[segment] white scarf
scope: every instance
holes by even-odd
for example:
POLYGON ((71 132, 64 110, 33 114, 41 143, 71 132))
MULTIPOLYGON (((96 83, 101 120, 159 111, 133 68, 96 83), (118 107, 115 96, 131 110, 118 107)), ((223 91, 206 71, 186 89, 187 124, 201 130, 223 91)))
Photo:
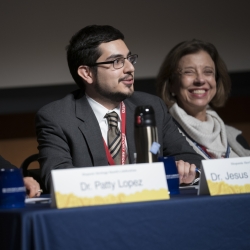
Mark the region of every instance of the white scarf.
POLYGON ((206 121, 201 121, 187 114, 183 109, 179 107, 177 103, 176 103, 168 110, 174 118, 180 125, 187 134, 195 141, 200 145, 204 146, 208 150, 206 151, 216 158, 220 158, 224 157, 227 150, 228 143, 227 142, 227 137, 224 123, 223 122, 216 112, 212 110, 208 105, 206 112, 206 121))

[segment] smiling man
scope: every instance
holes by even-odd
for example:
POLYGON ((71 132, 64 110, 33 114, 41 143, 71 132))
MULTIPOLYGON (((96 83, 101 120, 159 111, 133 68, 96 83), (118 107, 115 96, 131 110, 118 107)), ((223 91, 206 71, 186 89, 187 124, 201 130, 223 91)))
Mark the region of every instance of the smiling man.
POLYGON ((42 170, 42 175, 45 185, 49 188, 52 169, 62 169, 78 167, 104 166, 109 165, 134 163, 134 154, 136 150, 134 139, 134 112, 137 106, 146 105, 151 105, 155 112, 160 148, 160 155, 166 156, 171 155, 175 156, 181 183, 191 183, 195 177, 195 168, 199 166, 202 158, 196 154, 179 132, 161 99, 155 96, 140 92, 134 92, 134 73, 138 55, 132 53, 125 44, 123 34, 118 30, 110 26, 91 25, 82 29, 73 36, 67 48, 67 57, 69 68, 73 78, 80 89, 59 100, 45 106, 37 113, 36 124, 39 147, 39 160, 42 170))

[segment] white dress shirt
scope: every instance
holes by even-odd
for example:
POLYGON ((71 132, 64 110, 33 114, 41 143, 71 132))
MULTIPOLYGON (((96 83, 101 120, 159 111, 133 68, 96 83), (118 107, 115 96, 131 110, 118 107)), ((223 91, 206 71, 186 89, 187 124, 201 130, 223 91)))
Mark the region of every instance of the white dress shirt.
POLYGON ((97 102, 86 94, 86 97, 96 117, 100 127, 103 138, 107 144, 108 125, 107 119, 103 117, 108 113, 110 113, 114 111, 118 114, 118 126, 121 131, 121 126, 120 128, 121 122, 120 109, 120 105, 116 108, 112 110, 109 110, 99 103, 97 102))

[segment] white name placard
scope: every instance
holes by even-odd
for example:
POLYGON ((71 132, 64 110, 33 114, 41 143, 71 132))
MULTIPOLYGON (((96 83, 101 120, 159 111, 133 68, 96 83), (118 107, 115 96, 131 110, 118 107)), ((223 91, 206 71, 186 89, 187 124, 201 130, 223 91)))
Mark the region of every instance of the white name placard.
POLYGON ((218 159, 208 160, 202 160, 201 174, 198 194, 222 195, 227 194, 250 193, 250 157, 241 157, 237 158, 218 159))
POLYGON ((64 208, 95 205, 120 203, 144 201, 169 199, 169 194, 165 174, 164 166, 162 162, 157 163, 123 165, 98 167, 78 168, 59 170, 52 170, 52 206, 56 206, 58 208, 64 208))

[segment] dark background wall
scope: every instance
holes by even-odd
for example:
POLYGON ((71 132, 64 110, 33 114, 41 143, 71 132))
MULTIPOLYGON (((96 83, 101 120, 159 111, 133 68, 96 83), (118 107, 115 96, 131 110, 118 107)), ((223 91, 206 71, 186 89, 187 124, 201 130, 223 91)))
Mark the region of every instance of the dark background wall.
POLYGON ((139 54, 139 59, 136 68, 136 79, 154 78, 163 59, 168 51, 175 45, 184 40, 195 38, 213 42, 227 64, 229 72, 250 71, 250 34, 249 30, 250 18, 249 12, 250 6, 250 0, 232 0, 228 1, 218 0, 145 0, 127 0, 123 1, 111 0, 97 0, 93 1, 81 0, 64 1, 60 0, 46 1, 0 1, 0 34, 1 38, 0 55, 0 88, 31 86, 38 86, 73 83, 67 67, 65 49, 71 36, 82 27, 91 24, 110 24, 121 30, 125 35, 126 42, 133 53, 139 54))
POLYGON ((250 101, 250 34, 249 30, 250 18, 249 12, 250 6, 250 0, 234 0, 230 1, 216 0, 205 1, 195 0, 150 0, 146 1, 138 0, 117 1, 113 0, 101 1, 74 0, 70 1, 17 1, 0 2, 0 34, 1 38, 0 49, 0 154, 18 166, 27 155, 37 151, 34 124, 34 117, 37 110, 47 103, 62 97, 76 88, 69 73, 67 66, 65 48, 71 36, 82 27, 91 24, 109 24, 118 28, 125 34, 125 41, 132 52, 140 54, 136 70, 135 89, 155 94, 154 83, 159 67, 168 51, 175 45, 184 40, 195 38, 212 42, 217 48, 228 67, 232 79, 233 85, 231 96, 226 106, 218 111, 225 122, 241 129, 250 143, 250 117, 249 113, 250 101))

